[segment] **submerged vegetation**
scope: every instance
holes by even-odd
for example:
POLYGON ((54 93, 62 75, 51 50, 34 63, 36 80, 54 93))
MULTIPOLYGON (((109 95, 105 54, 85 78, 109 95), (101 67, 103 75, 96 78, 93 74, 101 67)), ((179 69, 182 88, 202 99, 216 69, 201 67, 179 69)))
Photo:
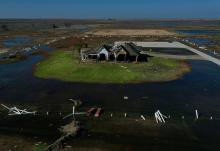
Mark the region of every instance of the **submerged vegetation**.
POLYGON ((40 78, 45 78, 61 80, 73 82, 98 83, 125 83, 146 82, 167 81, 175 79, 182 75, 191 69, 182 61, 172 59, 156 58, 157 57, 150 58, 148 62, 144 63, 135 64, 135 63, 91 63, 85 64, 87 63, 80 63, 76 56, 70 51, 64 51, 58 50, 60 51, 53 52, 51 56, 47 59, 37 64, 34 74, 40 78))

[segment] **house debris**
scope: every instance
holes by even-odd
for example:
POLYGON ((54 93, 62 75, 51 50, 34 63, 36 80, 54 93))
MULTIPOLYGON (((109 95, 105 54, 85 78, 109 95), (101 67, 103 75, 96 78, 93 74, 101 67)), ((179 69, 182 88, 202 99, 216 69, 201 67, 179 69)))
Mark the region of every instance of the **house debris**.
POLYGON ((164 115, 158 110, 159 111, 156 111, 154 115, 155 115, 156 122, 159 123, 166 123, 165 119, 169 118, 164 115))
POLYGON ((78 121, 74 121, 74 119, 72 122, 64 126, 63 126, 59 129, 61 133, 62 131, 63 135, 52 144, 47 147, 44 151, 59 151, 63 148, 64 144, 63 146, 64 143, 68 138, 76 136, 79 130, 80 130, 80 126, 78 121))
POLYGON ((85 62, 90 60, 103 61, 116 61, 137 62, 146 62, 149 55, 148 55, 137 46, 133 43, 129 42, 130 43, 125 43, 117 44, 112 46, 108 45, 104 45, 94 49, 85 48, 81 49, 80 56, 81 54, 81 61, 85 62))
POLYGON ((71 123, 61 127, 60 130, 62 133, 68 136, 75 136, 77 132, 80 128, 79 126, 79 122, 77 121, 72 121, 71 123))
POLYGON ((35 115, 36 113, 36 111, 31 112, 26 110, 27 109, 22 110, 17 108, 18 107, 9 107, 3 104, 0 105, 2 106, 8 110, 8 115, 11 116, 22 115, 26 115, 30 114, 35 115))

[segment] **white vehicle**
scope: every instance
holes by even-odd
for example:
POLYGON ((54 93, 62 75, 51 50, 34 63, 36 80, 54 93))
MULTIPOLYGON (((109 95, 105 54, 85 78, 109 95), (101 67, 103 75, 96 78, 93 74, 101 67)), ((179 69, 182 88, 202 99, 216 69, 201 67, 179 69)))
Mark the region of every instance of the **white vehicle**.
POLYGON ((21 110, 16 107, 10 107, 12 108, 5 106, 7 105, 2 104, 0 105, 9 110, 8 114, 9 116, 16 115, 23 115, 32 114, 36 114, 36 111, 32 112, 27 111, 26 109, 22 110, 21 110))

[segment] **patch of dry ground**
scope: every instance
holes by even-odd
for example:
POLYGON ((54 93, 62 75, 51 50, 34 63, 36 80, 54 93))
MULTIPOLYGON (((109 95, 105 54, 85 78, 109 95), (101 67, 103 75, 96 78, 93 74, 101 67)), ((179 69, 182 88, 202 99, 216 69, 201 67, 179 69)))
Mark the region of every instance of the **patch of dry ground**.
POLYGON ((176 34, 165 30, 159 30, 161 29, 156 30, 150 29, 100 29, 98 30, 94 30, 84 33, 86 34, 90 34, 100 36, 171 36, 176 34))

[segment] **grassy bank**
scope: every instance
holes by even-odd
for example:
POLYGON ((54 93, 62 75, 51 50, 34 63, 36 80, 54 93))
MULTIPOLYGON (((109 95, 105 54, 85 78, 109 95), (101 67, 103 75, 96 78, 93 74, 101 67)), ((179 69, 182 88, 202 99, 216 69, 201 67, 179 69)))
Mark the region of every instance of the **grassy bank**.
POLYGON ((136 64, 132 63, 127 64, 101 63, 95 64, 97 63, 91 64, 79 63, 78 58, 74 57, 73 52, 69 51, 57 51, 52 53, 52 55, 47 59, 37 64, 34 73, 34 75, 40 78, 45 78, 61 80, 73 82, 101 83, 126 83, 145 82, 166 81, 175 79, 182 75, 190 70, 188 66, 182 62, 177 60, 169 59, 158 58, 154 57, 155 58, 150 58, 149 62, 145 63, 136 64))

